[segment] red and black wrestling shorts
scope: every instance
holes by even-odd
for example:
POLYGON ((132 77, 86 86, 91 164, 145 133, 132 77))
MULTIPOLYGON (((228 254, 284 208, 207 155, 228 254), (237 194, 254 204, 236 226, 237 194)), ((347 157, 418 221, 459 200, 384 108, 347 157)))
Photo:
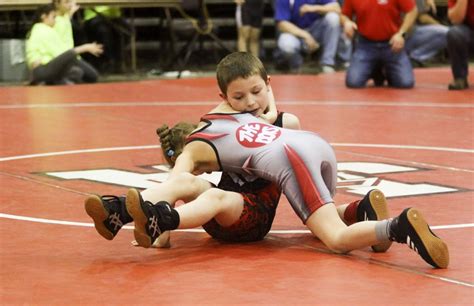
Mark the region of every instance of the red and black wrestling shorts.
POLYGON ((223 175, 219 188, 241 193, 244 199, 244 207, 239 220, 232 225, 227 227, 222 226, 214 219, 203 225, 204 230, 215 239, 232 242, 249 242, 262 240, 270 230, 273 222, 280 197, 281 191, 275 184, 265 181, 261 184, 255 182, 246 184, 252 184, 252 189, 239 187, 240 191, 234 190, 238 188, 227 188, 229 184, 221 184, 224 181, 229 181, 223 175))

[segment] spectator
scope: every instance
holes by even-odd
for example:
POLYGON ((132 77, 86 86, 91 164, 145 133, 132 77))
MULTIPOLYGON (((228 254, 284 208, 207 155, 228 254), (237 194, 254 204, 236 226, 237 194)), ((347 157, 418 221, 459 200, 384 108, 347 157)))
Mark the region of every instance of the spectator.
POLYGON ((95 43, 86 44, 73 48, 69 48, 54 29, 56 14, 54 6, 51 3, 38 8, 31 31, 27 34, 26 54, 28 65, 31 71, 31 84, 37 84, 44 83, 53 85, 56 84, 66 84, 79 83, 83 82, 84 71, 79 63, 78 55, 88 52, 98 57, 102 52, 102 46, 95 43))
POLYGON ((447 37, 448 51, 450 59, 453 77, 453 81, 448 86, 449 90, 462 90, 468 88, 468 64, 469 54, 474 48, 474 0, 449 0, 448 5, 448 17, 453 25, 449 30, 447 37))
POLYGON ((84 14, 84 27, 87 37, 92 41, 96 41, 100 43, 104 46, 104 53, 102 57, 98 58, 90 58, 91 62, 102 72, 108 73, 113 72, 123 72, 123 39, 122 32, 130 32, 130 28, 126 21, 122 17, 122 13, 119 7, 103 6, 96 6, 92 8, 85 9, 84 14))
POLYGON ((238 34, 238 43, 237 41, 238 51, 245 52, 249 52, 256 57, 260 57, 260 38, 263 20, 264 0, 235 0, 236 4, 236 19, 238 34))
POLYGON ((373 77, 375 85, 382 85, 385 77, 389 85, 398 88, 412 88, 414 84, 413 70, 408 57, 404 49, 406 32, 413 24, 417 16, 417 9, 413 0, 395 0, 391 1, 385 0, 345 0, 343 8, 342 22, 346 36, 353 37, 356 29, 359 33, 354 51, 346 76, 346 86, 353 88, 365 87, 368 80, 373 77), (357 24, 351 20, 355 15, 357 24))
POLYGON ((275 5, 275 17, 278 32, 276 56, 277 68, 298 71, 303 63, 303 55, 312 53, 322 47, 322 53, 320 61, 323 73, 330 73, 335 71, 336 58, 341 32, 339 13, 340 13, 340 4, 335 0, 276 0, 275 5))
MULTIPOLYGON (((56 10, 56 16, 55 20, 54 29, 58 34, 60 38, 68 50, 74 48, 73 28, 71 23, 71 19, 74 14, 79 8, 79 7, 74 0, 52 0, 56 10)), ((82 71, 82 80, 79 82, 93 83, 97 82, 99 75, 96 69, 84 60, 78 55, 75 65, 82 71)))
POLYGON ((405 47, 407 52, 414 67, 421 67, 425 66, 427 61, 431 59, 441 51, 446 49, 447 43, 446 35, 449 29, 447 26, 443 25, 431 15, 436 15, 436 6, 433 0, 417 0, 417 4, 418 14, 416 23, 412 30, 408 32, 405 47))

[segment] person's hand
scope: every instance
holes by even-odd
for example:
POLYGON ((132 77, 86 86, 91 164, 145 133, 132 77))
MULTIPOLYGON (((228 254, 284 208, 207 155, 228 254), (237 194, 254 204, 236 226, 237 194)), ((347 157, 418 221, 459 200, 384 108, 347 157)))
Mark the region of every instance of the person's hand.
MULTIPOLYGON (((151 248, 169 248, 171 247, 170 238, 170 232, 168 231, 164 232, 154 241, 154 242, 151 246, 151 248)), ((134 240, 131 242, 132 246, 138 247, 140 246, 136 240, 134 240)))
POLYGON ((277 112, 275 100, 272 89, 270 85, 268 85, 268 93, 269 105, 265 112, 260 115, 259 117, 269 123, 272 124, 275 122, 278 116, 278 110, 277 112))
POLYGON ((394 35, 393 35, 389 42, 391 46, 392 51, 396 53, 400 52, 404 47, 405 41, 405 40, 401 33, 398 32, 394 35))
POLYGON ((309 32, 306 32, 307 36, 306 34, 303 38, 304 42, 308 48, 308 52, 311 53, 312 53, 319 49, 320 47, 319 43, 317 42, 309 32))
POLYGON ((71 5, 70 13, 69 13, 71 17, 80 9, 80 5, 79 5, 74 1, 71 5))
POLYGON ((101 55, 103 52, 103 46, 102 44, 98 44, 95 42, 86 44, 87 46, 87 50, 86 52, 90 53, 95 56, 97 57, 101 55))
POLYGON ((437 11, 436 5, 434 0, 426 0, 426 7, 428 7, 433 14, 436 15, 437 11))
POLYGON ((344 32, 347 37, 351 39, 352 39, 355 33, 358 29, 357 24, 354 22, 350 20, 346 20, 348 21, 344 22, 344 32))

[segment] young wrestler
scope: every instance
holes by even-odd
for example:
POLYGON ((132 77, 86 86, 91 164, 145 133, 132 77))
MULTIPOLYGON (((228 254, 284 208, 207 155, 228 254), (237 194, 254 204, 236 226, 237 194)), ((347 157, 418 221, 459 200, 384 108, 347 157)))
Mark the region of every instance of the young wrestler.
MULTIPOLYGON (((199 178, 185 173, 177 175, 157 187, 146 190, 142 194, 145 199, 152 202, 163 200, 172 204, 179 199, 186 201, 196 200, 176 208, 178 214, 192 216, 181 218, 189 222, 181 222, 180 227, 193 227, 201 225, 212 237, 228 241, 253 241, 262 239, 270 230, 281 191, 278 186, 262 179, 257 179, 247 182, 241 176, 224 172, 217 188, 212 188, 211 184, 199 178), (156 194, 160 194, 160 198, 156 198, 156 194)), ((97 230, 102 236, 108 239, 113 239, 123 225, 133 220, 124 206, 125 197, 105 196, 91 196, 86 201, 85 205, 87 213, 93 218, 97 230)), ((357 201, 349 205, 349 209, 341 208, 341 216, 353 222, 368 218, 372 220, 382 219, 388 217, 385 199, 380 191, 372 191, 361 201, 357 201)), ((173 166, 177 156, 181 153, 184 144, 185 138, 196 127, 190 124, 180 123, 170 130, 166 126, 158 129, 163 153, 169 164, 173 166)), ((299 128, 299 121, 295 116, 287 113, 280 113, 273 125, 295 128, 299 128)), ((270 110, 275 108, 271 89, 268 85, 268 99, 266 93, 264 101, 270 102, 270 110)), ((387 244, 374 247, 376 251, 385 251, 391 244, 387 244)), ((263 114, 267 117, 274 117, 271 110, 263 114)), ((255 87, 253 92, 257 95, 263 94, 255 87)), ((167 246, 167 239, 164 239, 160 246, 167 246)), ((252 58, 251 67, 255 66, 252 58)))
MULTIPOLYGON (((187 138, 187 142, 172 171, 171 180, 181 173, 200 173, 221 170, 235 174, 248 181, 258 177, 272 181, 280 187, 295 211, 303 222, 328 248, 337 253, 345 253, 355 249, 392 241, 406 243, 413 249, 428 263, 437 268, 447 268, 449 261, 449 254, 447 246, 442 240, 432 233, 428 225, 418 210, 411 208, 405 209, 398 217, 389 220, 360 222, 347 226, 340 217, 332 199, 336 186, 336 158, 330 145, 315 133, 286 129, 269 125, 258 117, 267 107, 270 90, 267 76, 260 61, 247 53, 233 53, 222 60, 217 67, 217 78, 223 102, 203 117, 198 129, 187 138)), ((210 215, 200 214, 200 208, 189 204, 174 209, 158 192, 151 196, 143 192, 143 197, 151 200, 143 201, 142 196, 136 189, 130 189, 127 195, 126 206, 135 224, 135 237, 139 245, 149 248, 162 232, 179 228, 195 227, 207 221, 210 215)), ((234 211, 226 221, 230 221, 239 214, 234 211)))

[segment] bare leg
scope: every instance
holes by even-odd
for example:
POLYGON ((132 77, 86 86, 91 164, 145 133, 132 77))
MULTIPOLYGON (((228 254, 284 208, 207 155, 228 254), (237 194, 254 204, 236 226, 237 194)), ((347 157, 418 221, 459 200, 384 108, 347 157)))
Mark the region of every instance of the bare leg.
POLYGON ((378 221, 371 221, 359 222, 349 226, 346 225, 339 216, 335 205, 332 203, 324 205, 311 215, 306 224, 313 234, 320 239, 328 248, 337 253, 345 253, 355 249, 358 249, 376 244, 380 242, 376 236, 375 226, 378 221))
POLYGON ((192 228, 200 226, 215 218, 218 223, 223 226, 229 226, 235 223, 241 216, 243 209, 244 201, 242 195, 238 193, 212 188, 201 195, 195 200, 180 206, 176 208, 180 217, 179 229, 192 228))
POLYGON ((243 52, 247 52, 248 50, 248 43, 250 35, 250 27, 248 26, 243 26, 238 28, 238 51, 243 52))
POLYGON ((255 57, 259 57, 260 47, 260 34, 261 30, 259 28, 255 28, 251 27, 249 31, 249 50, 253 56, 254 55, 255 57))
POLYGON ((155 187, 147 189, 141 192, 141 194, 144 200, 154 203, 161 201, 165 201, 174 206, 175 201, 182 200, 186 202, 196 199, 201 194, 212 187, 208 181, 188 173, 182 173, 172 177, 155 187))

